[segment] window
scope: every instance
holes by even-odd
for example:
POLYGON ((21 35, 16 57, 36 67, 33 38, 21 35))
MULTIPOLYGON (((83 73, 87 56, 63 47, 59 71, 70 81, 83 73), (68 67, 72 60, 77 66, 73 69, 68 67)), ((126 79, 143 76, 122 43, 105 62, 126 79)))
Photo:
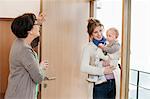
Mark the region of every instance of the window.
POLYGON ((131 67, 130 74, 130 78, 129 95, 129 99, 149 99, 150 95, 150 85, 149 87, 150 79, 150 44, 149 46, 150 38, 149 28, 150 26, 150 10, 149 12, 150 6, 150 1, 148 0, 132 0, 131 5, 131 47, 130 64, 130 69, 131 67))
MULTIPOLYGON (((122 27, 122 0, 96 0, 95 5, 95 14, 94 16, 98 19, 104 24, 105 28, 105 30, 106 30, 111 27, 116 27, 119 31, 119 40, 121 45, 121 41, 122 27)), ((105 33, 104 34, 105 36, 105 33)))

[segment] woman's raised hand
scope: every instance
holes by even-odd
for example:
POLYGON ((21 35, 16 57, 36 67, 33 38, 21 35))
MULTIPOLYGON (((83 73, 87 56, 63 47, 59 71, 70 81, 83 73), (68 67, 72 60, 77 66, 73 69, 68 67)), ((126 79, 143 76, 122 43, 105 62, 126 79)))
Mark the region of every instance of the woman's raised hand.
POLYGON ((40 65, 43 70, 46 70, 48 67, 48 61, 46 60, 42 60, 44 61, 41 61, 40 65))
POLYGON ((41 24, 45 21, 45 18, 46 14, 42 12, 43 13, 41 13, 37 16, 37 20, 38 24, 42 25, 41 24))

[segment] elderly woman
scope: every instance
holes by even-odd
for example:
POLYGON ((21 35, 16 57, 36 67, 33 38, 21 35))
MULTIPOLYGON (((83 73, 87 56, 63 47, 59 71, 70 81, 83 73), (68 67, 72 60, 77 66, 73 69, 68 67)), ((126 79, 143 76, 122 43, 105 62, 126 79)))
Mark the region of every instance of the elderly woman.
POLYGON ((38 20, 35 15, 31 13, 26 13, 14 19, 11 26, 11 29, 13 33, 16 37, 15 41, 14 41, 10 51, 9 62, 9 67, 10 71, 8 80, 8 84, 5 96, 5 99, 35 99, 37 98, 36 89, 39 83, 40 84, 45 77, 44 74, 44 70, 47 68, 48 64, 46 61, 41 61, 43 62, 39 63, 38 58, 36 52, 32 49, 31 44, 32 41, 39 36, 40 36, 39 30, 39 26, 40 26, 43 19, 40 15, 40 17, 38 20))

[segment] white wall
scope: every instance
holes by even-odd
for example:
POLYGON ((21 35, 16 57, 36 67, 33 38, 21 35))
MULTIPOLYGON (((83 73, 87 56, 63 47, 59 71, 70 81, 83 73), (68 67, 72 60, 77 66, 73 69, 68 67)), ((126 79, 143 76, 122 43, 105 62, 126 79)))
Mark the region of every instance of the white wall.
POLYGON ((131 19, 131 68, 137 69, 145 71, 150 72, 150 43, 149 45, 150 41, 150 28, 149 30, 150 24, 150 1, 148 0, 132 0, 132 6, 131 10, 132 14, 131 19))
POLYGON ((35 13, 37 15, 39 13, 40 9, 40 0, 0 0, 0 18, 13 18, 24 13, 29 12, 35 13))

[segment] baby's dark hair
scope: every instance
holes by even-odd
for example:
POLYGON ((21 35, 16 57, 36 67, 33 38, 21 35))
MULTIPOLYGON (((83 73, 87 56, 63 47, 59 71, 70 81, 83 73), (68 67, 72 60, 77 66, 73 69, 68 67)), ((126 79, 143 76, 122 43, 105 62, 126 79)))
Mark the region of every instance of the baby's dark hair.
POLYGON ((90 37, 92 34, 92 33, 97 26, 99 26, 104 28, 103 23, 102 25, 100 21, 96 19, 91 18, 89 19, 88 20, 87 31, 90 37))

